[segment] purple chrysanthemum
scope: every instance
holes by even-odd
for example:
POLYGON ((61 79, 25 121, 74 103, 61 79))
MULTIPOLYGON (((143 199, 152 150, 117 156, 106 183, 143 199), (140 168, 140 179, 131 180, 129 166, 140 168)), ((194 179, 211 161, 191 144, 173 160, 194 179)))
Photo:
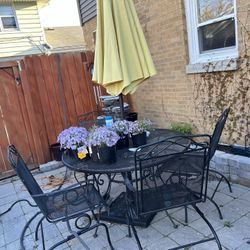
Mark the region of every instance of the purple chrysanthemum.
POLYGON ((109 147, 111 147, 115 145, 119 139, 120 138, 118 134, 114 131, 104 126, 100 127, 93 127, 89 134, 88 141, 88 145, 91 146, 101 146, 106 145, 109 147))
POLYGON ((138 134, 148 131, 152 129, 152 122, 148 119, 144 119, 142 120, 131 122, 129 124, 129 133, 132 134, 138 134))
POLYGON ((129 124, 130 122, 126 120, 122 120, 114 122, 112 128, 115 132, 121 136, 128 135, 129 133, 129 124))
POLYGON ((58 136, 57 140, 60 144, 62 149, 63 148, 66 149, 70 149, 74 150, 82 146, 87 145, 88 132, 85 128, 81 127, 70 127, 70 128, 63 130, 58 136))

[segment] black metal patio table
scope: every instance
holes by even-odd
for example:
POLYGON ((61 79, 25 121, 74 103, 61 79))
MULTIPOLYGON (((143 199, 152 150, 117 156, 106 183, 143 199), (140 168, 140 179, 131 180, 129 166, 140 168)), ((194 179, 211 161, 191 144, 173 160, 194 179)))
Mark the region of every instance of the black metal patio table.
MULTIPOLYGON (((80 172, 84 173, 88 175, 105 175, 109 176, 109 180, 111 180, 115 182, 114 178, 110 178, 111 175, 118 174, 122 174, 124 181, 122 182, 126 187, 126 192, 123 192, 112 202, 109 208, 109 212, 105 212, 101 214, 101 219, 106 221, 124 224, 127 224, 127 208, 125 196, 127 192, 131 192, 129 186, 131 182, 132 178, 132 173, 134 170, 134 153, 127 149, 117 150, 117 160, 115 163, 111 164, 96 163, 90 159, 84 160, 80 160, 72 154, 66 151, 62 154, 62 161, 67 167, 75 172, 80 172)), ((177 133, 170 130, 164 129, 156 129, 151 132, 148 138, 148 143, 152 143, 163 139, 169 137, 177 135, 177 133)), ((155 214, 148 215, 142 216, 139 217, 135 215, 133 219, 133 224, 136 226, 146 227, 149 225, 155 214)))

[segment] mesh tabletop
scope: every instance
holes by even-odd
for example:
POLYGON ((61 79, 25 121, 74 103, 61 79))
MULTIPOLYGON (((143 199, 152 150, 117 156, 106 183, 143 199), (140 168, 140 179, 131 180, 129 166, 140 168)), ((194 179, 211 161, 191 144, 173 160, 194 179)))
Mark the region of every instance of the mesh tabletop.
MULTIPOLYGON (((80 160, 72 154, 70 152, 66 151, 63 153, 62 160, 65 165, 72 170, 79 172, 92 173, 116 173, 129 172, 134 170, 134 152, 132 152, 127 149, 123 149, 121 150, 117 150, 116 156, 118 160, 112 164, 106 164, 95 162, 90 159, 86 159, 80 160)), ((165 138, 177 135, 177 133, 166 129, 156 129, 150 133, 150 135, 148 138, 148 143, 156 142, 165 138)))

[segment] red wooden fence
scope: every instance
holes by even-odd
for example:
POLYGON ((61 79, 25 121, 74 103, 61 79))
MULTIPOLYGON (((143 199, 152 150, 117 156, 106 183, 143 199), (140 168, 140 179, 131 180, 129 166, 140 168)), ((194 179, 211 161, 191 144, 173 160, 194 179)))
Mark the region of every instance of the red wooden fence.
MULTIPOLYGON (((72 53, 25 57, 19 64, 13 62, 0 64, 0 168, 0 178, 11 173, 6 156, 6 148, 9 143, 14 143, 27 161, 29 159, 30 163, 43 163, 49 161, 51 158, 49 150, 49 146, 57 141, 57 136, 64 128, 77 124, 77 116, 83 113, 98 109, 98 100, 92 84, 90 71, 93 64, 93 52, 87 52, 85 53, 72 53)), ((106 93, 101 90, 102 94, 106 93)))

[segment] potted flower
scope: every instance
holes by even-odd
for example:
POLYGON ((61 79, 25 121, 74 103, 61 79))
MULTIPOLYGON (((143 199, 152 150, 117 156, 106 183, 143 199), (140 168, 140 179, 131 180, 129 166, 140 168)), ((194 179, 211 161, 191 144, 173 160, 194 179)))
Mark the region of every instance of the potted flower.
POLYGON ((151 130, 152 128, 152 123, 151 121, 147 119, 142 119, 144 120, 140 120, 132 122, 129 123, 129 132, 130 132, 133 144, 134 147, 138 147, 147 143, 147 134, 146 132, 151 130))
POLYGON ((113 123, 112 129, 118 134, 120 138, 117 143, 117 149, 119 149, 128 148, 129 146, 129 136, 128 138, 129 132, 129 124, 130 122, 126 120, 121 120, 113 123))
POLYGON ((88 132, 85 128, 81 127, 70 127, 70 128, 63 130, 58 136, 57 140, 60 144, 61 148, 69 150, 76 154, 79 159, 85 159, 88 153, 87 146, 88 140, 88 132))
POLYGON ((114 163, 116 160, 116 144, 120 137, 119 136, 116 132, 104 126, 98 127, 95 126, 90 130, 88 140, 88 144, 90 148, 91 157, 94 161, 102 163, 114 163))

